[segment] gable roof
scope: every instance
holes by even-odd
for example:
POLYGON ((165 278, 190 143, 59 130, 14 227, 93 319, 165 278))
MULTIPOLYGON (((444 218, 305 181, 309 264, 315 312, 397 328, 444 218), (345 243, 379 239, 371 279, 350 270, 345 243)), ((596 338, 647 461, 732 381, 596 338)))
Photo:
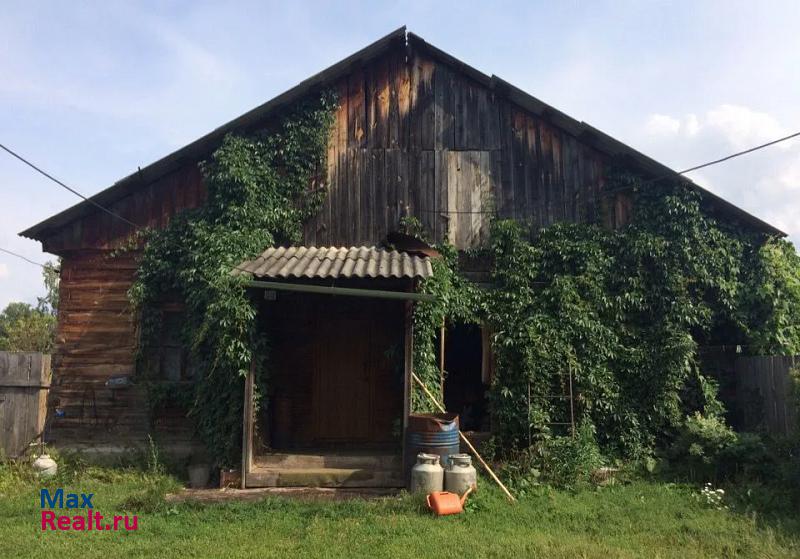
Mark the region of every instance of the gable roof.
POLYGON ((21 236, 41 241, 54 231, 97 210, 92 202, 107 207, 115 201, 179 168, 186 163, 206 156, 231 132, 248 132, 273 114, 328 83, 347 75, 357 66, 361 66, 396 48, 403 48, 426 53, 437 61, 448 65, 522 108, 562 129, 605 155, 624 159, 647 175, 662 178, 674 177, 679 178, 701 193, 705 201, 714 208, 768 234, 785 236, 784 232, 696 184, 686 177, 584 122, 576 120, 571 117, 494 75, 490 76, 481 72, 428 43, 420 37, 410 32, 403 26, 274 98, 214 130, 189 144, 120 180, 89 198, 93 202, 83 201, 21 232, 21 236))

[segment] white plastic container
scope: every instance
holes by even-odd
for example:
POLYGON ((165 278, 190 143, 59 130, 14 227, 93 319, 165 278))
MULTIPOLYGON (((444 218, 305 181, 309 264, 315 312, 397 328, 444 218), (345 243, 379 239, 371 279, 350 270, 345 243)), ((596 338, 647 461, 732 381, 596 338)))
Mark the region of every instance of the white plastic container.
POLYGON ((477 473, 471 462, 471 456, 468 454, 453 454, 449 456, 448 465, 444 472, 445 484, 445 491, 451 492, 460 495, 464 494, 468 489, 472 488, 473 490, 477 488, 477 473))
POLYGON ((429 494, 435 491, 442 491, 443 487, 444 470, 439 463, 440 457, 437 455, 422 453, 417 454, 417 463, 412 467, 411 476, 410 489, 411 493, 418 493, 429 494))
POLYGON ((57 472, 57 464, 48 454, 42 454, 33 462, 32 467, 41 478, 49 478, 55 476, 57 472))

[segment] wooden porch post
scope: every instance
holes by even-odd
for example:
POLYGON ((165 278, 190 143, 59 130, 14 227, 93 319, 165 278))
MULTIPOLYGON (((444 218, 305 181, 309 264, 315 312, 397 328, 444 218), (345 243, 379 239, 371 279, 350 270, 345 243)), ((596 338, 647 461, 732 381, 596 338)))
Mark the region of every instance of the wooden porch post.
POLYGON ((253 400, 254 392, 254 381, 256 361, 254 357, 251 363, 250 368, 245 380, 243 418, 242 453, 241 478, 241 489, 245 489, 247 477, 252 465, 253 419, 254 404, 253 400))
POLYGON ((412 382, 411 377, 413 370, 413 301, 409 300, 405 302, 405 324, 404 347, 404 366, 403 403, 402 442, 402 463, 406 464, 406 432, 408 424, 409 416, 412 410, 412 382))

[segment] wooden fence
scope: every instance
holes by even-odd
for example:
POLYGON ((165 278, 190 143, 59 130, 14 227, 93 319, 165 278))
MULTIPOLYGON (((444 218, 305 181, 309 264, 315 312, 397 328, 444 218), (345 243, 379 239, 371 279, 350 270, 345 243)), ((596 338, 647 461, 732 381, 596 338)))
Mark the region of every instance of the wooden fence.
POLYGON ((51 379, 50 355, 30 352, 0 352, 0 450, 5 456, 16 457, 24 453, 31 442, 35 440, 44 429, 47 406, 47 396, 51 379))
POLYGON ((800 367, 800 356, 760 356, 758 357, 738 357, 735 363, 736 395, 739 429, 747 431, 763 430, 775 434, 791 434, 798 429, 797 403, 790 371, 795 367, 800 367))

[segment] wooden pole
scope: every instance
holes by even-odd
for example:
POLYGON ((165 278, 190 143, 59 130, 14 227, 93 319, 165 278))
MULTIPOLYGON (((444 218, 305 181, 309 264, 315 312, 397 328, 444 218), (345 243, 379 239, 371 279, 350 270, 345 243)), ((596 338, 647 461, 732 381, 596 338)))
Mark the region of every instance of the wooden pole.
POLYGON ((571 361, 568 365, 569 383, 570 414, 570 421, 572 437, 575 438, 576 432, 575 426, 574 403, 573 387, 572 376, 572 368, 571 361))
MULTIPOLYGON (((505 494, 509 501, 514 502, 517 500, 500 480, 471 443, 461 431, 459 430, 460 437, 468 447, 480 463, 505 494)), ((442 405, 436 399, 416 374, 412 372, 411 375, 414 381, 418 383, 424 392, 434 404, 442 413, 446 413, 446 411, 442 405)))
POLYGON ((252 461, 253 417, 253 402, 254 390, 255 368, 256 361, 255 358, 251 361, 250 369, 245 380, 243 417, 242 452, 241 481, 241 489, 245 489, 247 475, 251 467, 252 461))
POLYGON ((440 331, 440 346, 439 350, 440 354, 439 364, 440 374, 440 387, 442 399, 444 399, 445 366, 445 318, 443 317, 441 326, 440 331))

